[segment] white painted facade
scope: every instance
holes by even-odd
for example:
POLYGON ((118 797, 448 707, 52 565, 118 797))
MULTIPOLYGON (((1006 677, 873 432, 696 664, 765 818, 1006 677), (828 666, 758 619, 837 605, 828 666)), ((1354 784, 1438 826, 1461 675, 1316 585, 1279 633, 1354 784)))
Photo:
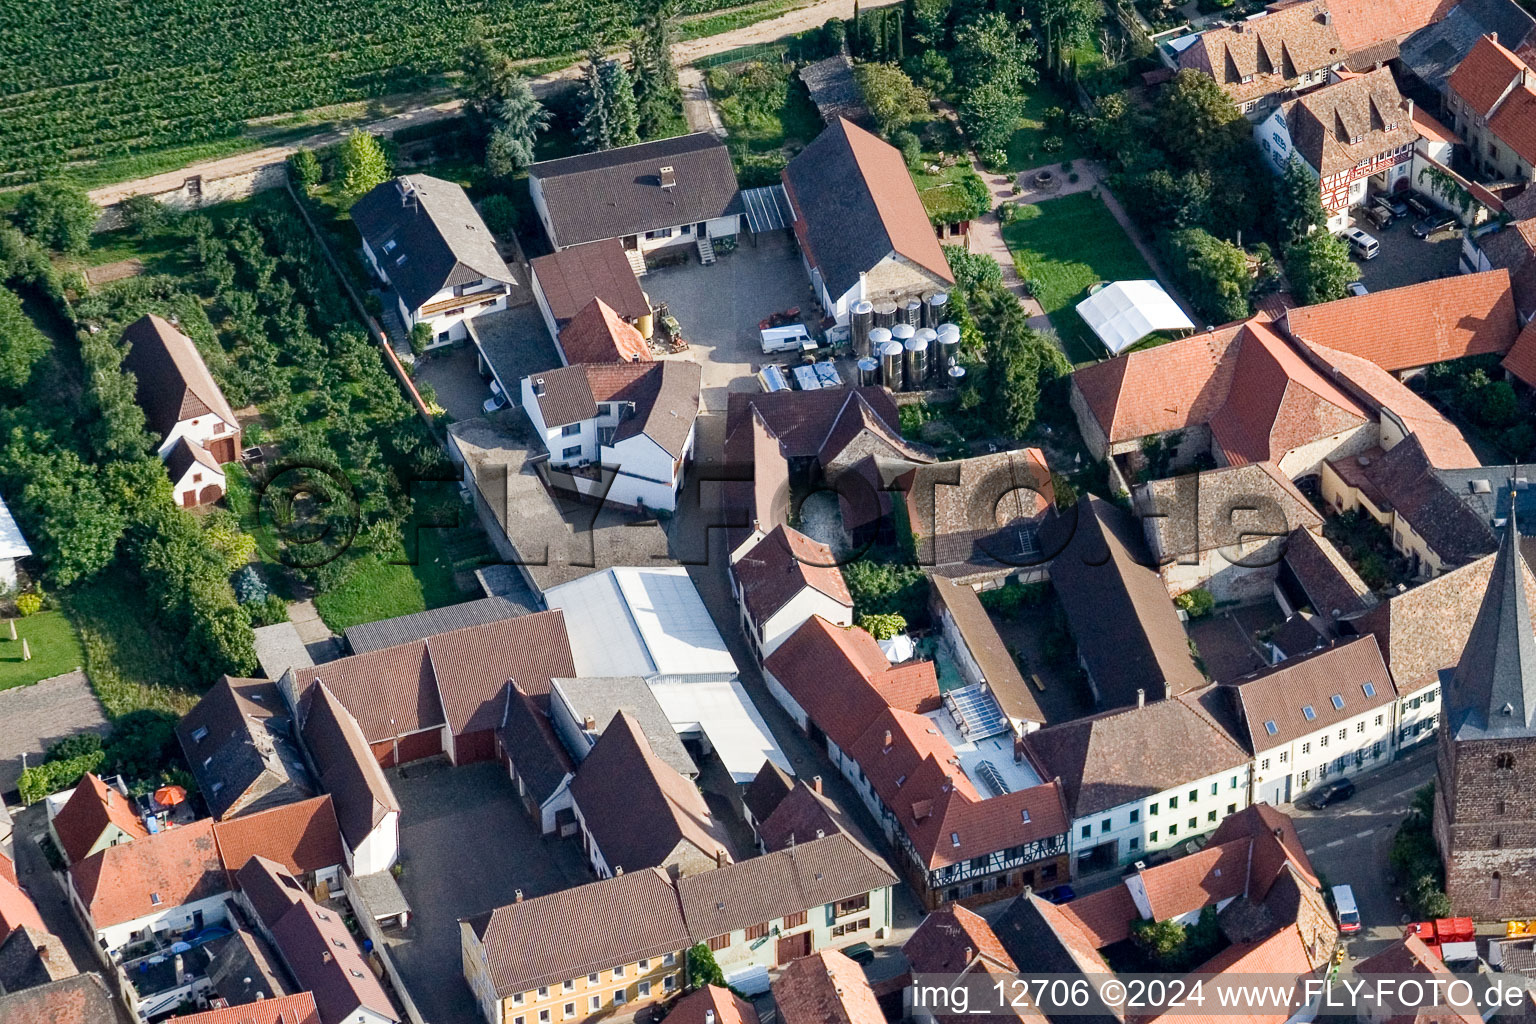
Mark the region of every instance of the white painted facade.
POLYGON ((221 493, 227 492, 227 482, 225 473, 194 460, 187 468, 179 479, 173 479, 172 495, 177 504, 187 508, 196 507, 200 502, 199 496, 210 486, 218 488, 221 493))
POLYGON ((1298 160, 1317 181, 1328 220, 1325 228, 1332 233, 1340 232, 1351 224, 1350 210, 1365 203, 1371 182, 1380 191, 1390 191, 1397 187, 1397 182, 1411 178, 1414 147, 1406 145, 1362 163, 1347 171, 1331 174, 1325 177, 1295 150, 1290 136, 1284 106, 1277 107, 1254 126, 1254 137, 1274 173, 1281 174, 1290 160, 1298 160))
MULTIPOLYGON (((840 914, 838 904, 832 903, 809 908, 803 913, 804 923, 790 924, 795 918, 776 918, 763 923, 769 926, 767 935, 748 939, 746 929, 736 929, 726 934, 727 945, 713 951, 716 962, 728 976, 756 968, 773 971, 787 965, 778 961, 778 945, 780 940, 809 933, 810 952, 842 948, 862 942, 880 945, 882 937, 888 934, 892 923, 892 887, 887 886, 870 891, 862 898, 868 902, 860 908, 860 896, 847 900, 840 914)), ((720 936, 696 936, 700 941, 719 940, 720 936)))
POLYGON ((157 455, 163 460, 178 440, 183 437, 196 447, 207 448, 210 442, 216 439, 238 433, 239 424, 226 421, 215 412, 207 412, 195 418, 179 421, 167 434, 157 449, 157 455))
POLYGON ((399 845, 399 812, 390 809, 354 849, 344 841, 343 845, 347 855, 347 871, 354 876, 377 873, 391 868, 398 859, 399 845))
MULTIPOLYGON (((556 818, 560 810, 576 808, 569 790, 569 786, 575 774, 567 771, 555 790, 542 803, 536 804, 541 833, 546 836, 552 835, 557 830, 556 818)), ((526 807, 534 807, 523 779, 517 772, 514 763, 508 763, 507 767, 509 778, 517 788, 519 797, 526 807)))
POLYGON ((844 604, 812 587, 805 586, 762 623, 756 623, 742 598, 734 573, 731 574, 731 585, 737 600, 741 625, 761 660, 767 658, 804 623, 814 616, 819 616, 838 626, 847 627, 853 625, 853 610, 851 604, 844 604))
MULTIPOLYGON (((505 310, 513 282, 483 278, 476 282, 442 289, 415 309, 408 308, 397 289, 394 294, 397 310, 408 333, 419 323, 430 324, 434 340, 426 347, 435 348, 468 338, 466 321, 480 315, 505 310)), ((365 238, 362 244, 364 255, 375 274, 386 284, 391 284, 387 268, 410 257, 397 248, 386 253, 375 253, 365 238)))
POLYGON ((1075 876, 1079 859, 1110 843, 1115 843, 1113 863, 1117 865, 1135 861, 1154 851, 1168 849, 1216 829, 1225 817, 1249 806, 1251 764, 1245 764, 1166 789, 1156 794, 1074 819, 1067 837, 1075 876))
MULTIPOLYGON (((1254 800, 1277 806, 1292 802, 1308 790, 1329 779, 1357 775, 1390 763, 1395 751, 1393 703, 1388 701, 1320 729, 1259 751, 1255 757, 1254 800)), ((1261 733, 1253 737, 1256 748, 1264 742, 1261 733)))
POLYGON ((1413 690, 1401 692, 1397 704, 1396 747, 1399 752, 1435 738, 1440 711, 1440 682, 1437 676, 1413 690))
POLYGON ((570 471, 553 477, 555 482, 589 496, 600 496, 609 503, 671 512, 675 511, 686 464, 693 455, 697 427, 691 427, 681 455, 676 458, 645 434, 636 434, 613 443, 611 439, 624 414, 625 402, 599 402, 597 417, 565 425, 546 425, 534 391, 534 377, 522 379, 520 391, 522 406, 548 455, 550 468, 570 471))
POLYGON ((168 935, 184 932, 208 925, 227 922, 229 917, 227 901, 232 895, 225 891, 184 905, 166 907, 160 911, 123 922, 103 923, 94 920, 74 886, 70 885, 70 898, 95 943, 96 949, 116 961, 121 951, 134 943, 146 941, 156 932, 163 939, 168 935))

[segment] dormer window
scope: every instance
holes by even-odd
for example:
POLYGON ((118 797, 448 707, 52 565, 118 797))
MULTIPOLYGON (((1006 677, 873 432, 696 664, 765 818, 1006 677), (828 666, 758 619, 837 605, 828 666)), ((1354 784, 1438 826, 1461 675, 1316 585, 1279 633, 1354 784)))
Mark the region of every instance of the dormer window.
POLYGON ((389 239, 383 245, 383 252, 386 254, 392 254, 397 247, 397 242, 393 239, 389 239))
POLYGON ((199 743, 205 739, 208 734, 208 730, 206 726, 198 726, 191 732, 191 737, 195 743, 199 743))
POLYGON ((162 897, 157 893, 150 893, 150 901, 152 905, 157 906, 162 903, 162 897))

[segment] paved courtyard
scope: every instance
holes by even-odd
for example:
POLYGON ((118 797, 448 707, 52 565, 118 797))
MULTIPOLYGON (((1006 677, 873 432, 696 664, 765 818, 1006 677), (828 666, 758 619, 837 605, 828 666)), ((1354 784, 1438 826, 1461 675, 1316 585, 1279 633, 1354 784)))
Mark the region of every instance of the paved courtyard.
POLYGON ((1403 218, 1383 230, 1362 219, 1360 227, 1380 242, 1380 252, 1374 260, 1357 262, 1361 275, 1361 281, 1372 293, 1457 274, 1462 229, 1458 228, 1423 240, 1414 237, 1410 229, 1412 218, 1403 218))
POLYGON ((577 843, 542 839, 524 812, 511 784, 497 763, 482 763, 455 768, 437 760, 387 772, 401 807, 401 847, 404 870, 399 883, 412 909, 411 923, 402 937, 390 939, 390 949, 423 1016, 433 1024, 478 1024, 482 1020, 462 973, 458 920, 512 902, 519 888, 527 899, 590 881, 577 843))
POLYGON ((13 791, 23 768, 24 757, 36 762, 52 742, 82 731, 106 732, 108 723, 84 673, 79 670, 0 692, 0 795, 13 791))
POLYGON ((478 368, 478 353, 472 345, 461 349, 447 349, 436 352, 418 362, 414 378, 418 385, 425 383, 431 385, 438 402, 455 421, 482 416, 482 403, 491 396, 488 383, 481 375, 478 368))
POLYGON ((664 302, 679 321, 690 348, 675 358, 693 359, 703 367, 703 395, 706 409, 723 413, 729 391, 758 390, 752 376, 767 360, 760 348, 759 323, 772 313, 799 306, 808 316, 813 314, 813 300, 804 266, 786 231, 754 236, 744 233, 736 250, 720 257, 714 265, 704 267, 695 259, 681 265, 654 270, 639 280, 653 305, 664 302))

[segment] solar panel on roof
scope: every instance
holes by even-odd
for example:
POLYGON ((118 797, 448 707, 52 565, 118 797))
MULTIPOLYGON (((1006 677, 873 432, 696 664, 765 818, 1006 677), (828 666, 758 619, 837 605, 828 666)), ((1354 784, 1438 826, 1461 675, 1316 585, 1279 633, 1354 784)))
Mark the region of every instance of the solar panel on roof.
POLYGON ((992 736, 1004 731, 1008 728, 1007 720, 992 695, 977 684, 950 691, 946 696, 963 734, 968 738, 976 740, 992 736))

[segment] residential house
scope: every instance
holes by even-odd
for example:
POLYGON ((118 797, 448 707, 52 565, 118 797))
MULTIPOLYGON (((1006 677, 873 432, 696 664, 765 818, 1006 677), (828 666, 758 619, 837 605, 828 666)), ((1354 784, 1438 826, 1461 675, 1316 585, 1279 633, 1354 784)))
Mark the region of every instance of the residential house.
POLYGON ((779 1018, 785 1024, 883 1024, 885 1018, 861 966, 836 950, 827 950, 792 962, 773 983, 773 995, 779 1018))
POLYGON ((524 378, 521 385, 522 405, 549 457, 553 483, 606 503, 674 512, 685 468, 694 455, 695 420, 700 410, 701 368, 696 362, 671 361, 571 365, 524 378))
POLYGON ((792 775, 771 762, 765 762, 758 774, 742 791, 743 818, 752 830, 760 851, 766 849, 760 830, 763 824, 790 795, 796 792, 796 781, 792 775))
MULTIPOLYGON (((600 301, 623 321, 638 328, 643 338, 651 335, 651 307, 619 240, 612 238, 566 248, 534 259, 530 263, 532 290, 552 340, 560 347, 560 334, 569 323, 595 301, 600 301)), ((565 364, 597 360, 571 357, 563 348, 560 353, 565 364)))
POLYGON ((679 773, 689 778, 698 778, 699 769, 683 743, 666 712, 645 680, 637 676, 621 677, 580 677, 553 680, 550 698, 550 720, 565 749, 576 763, 583 761, 617 712, 624 711, 638 724, 655 754, 679 773))
POLYGON ((401 1017, 339 913, 318 905, 295 878, 276 863, 256 855, 236 871, 243 907, 251 914, 301 991, 312 992, 321 1024, 399 1024, 401 1017))
POLYGON ((1007 646, 973 588, 966 584, 931 575, 932 598, 930 606, 949 652, 966 684, 977 687, 991 697, 1007 719, 1012 732, 1019 737, 1046 723, 1045 715, 1007 646))
POLYGON ((767 393, 736 393, 729 396, 727 416, 727 457, 730 468, 741 469, 750 464, 766 470, 774 455, 787 462, 790 473, 824 478, 835 487, 843 471, 871 453, 920 464, 936 461, 930 452, 902 438, 896 404, 889 391, 882 387, 870 386, 767 393), (754 428, 777 445, 749 445, 739 451, 740 460, 732 460, 732 440, 745 429, 749 437, 754 428))
POLYGON ((1075 873, 1110 869, 1214 831, 1225 818, 1250 804, 1250 756, 1195 694, 1105 712, 1031 733, 1022 741, 1030 757, 1040 765, 1042 776, 1059 780, 1071 822, 1070 847, 1075 873))
MULTIPOLYGON (((868 845, 859 829, 823 791, 821 777, 816 775, 808 784, 802 780, 791 788, 764 816, 752 822, 760 851, 767 852, 781 850, 828 835, 846 833, 864 845, 868 845)), ((777 771, 776 766, 765 765, 765 774, 771 766, 777 771)))
POLYGON ((573 317, 561 331, 556 341, 564 365, 648 362, 653 359, 648 342, 639 329, 621 317, 601 299, 595 298, 573 317))
POLYGON ((59 794, 62 803, 57 811, 53 813, 54 802, 49 804, 50 817, 48 824, 51 837, 67 863, 73 865, 103 849, 143 838, 149 834, 125 795, 88 771, 68 795, 59 794))
POLYGON ((904 502, 905 524, 915 550, 918 563, 937 575, 968 583, 994 583, 1012 576, 1028 579, 1039 578, 1049 557, 1040 546, 1039 527, 1056 498, 1050 470, 1040 448, 1029 448, 913 467, 894 482, 904 502))
POLYGON ((759 1024, 759 1017, 753 1005, 731 991, 708 983, 675 1002, 668 1011, 667 1018, 675 1024, 759 1024))
POLYGON ((294 737, 293 721, 277 685, 269 680, 236 678, 225 675, 220 677, 187 715, 178 722, 176 729, 184 754, 214 819, 226 818, 311 797, 317 792, 294 737))
POLYGON ((1192 659, 1186 634, 1164 583, 1146 549, 1140 526, 1131 515, 1096 497, 1089 496, 1048 518, 1041 534, 1045 549, 1057 552, 1049 567, 1052 588, 1064 611, 1096 705, 1102 709, 1129 707, 1187 693, 1204 685, 1205 677, 1192 659))
POLYGON ((731 844, 723 825, 716 821, 697 786, 655 755, 636 720, 621 710, 604 730, 596 745, 579 766, 569 787, 584 848, 593 871, 600 877, 657 866, 676 877, 720 867, 732 860, 731 844))
POLYGON ((1407 0, 1385 5, 1373 0, 1328 0, 1328 6, 1349 67, 1357 72, 1380 66, 1398 55, 1400 45, 1416 32, 1445 18, 1457 0, 1407 0))
POLYGON ((1366 203, 1368 190, 1392 192, 1408 180, 1419 131, 1413 121, 1413 102, 1402 97, 1389 68, 1379 68, 1364 74, 1352 75, 1280 105, 1254 128, 1255 138, 1274 170, 1281 173, 1292 160, 1298 160, 1319 183, 1322 202, 1328 216, 1327 229, 1335 233, 1350 225, 1350 210, 1366 203))
POLYGON ((496 241, 460 185, 427 175, 402 175, 372 188, 351 207, 351 216, 362 238, 364 258, 381 281, 394 289, 396 308, 407 333, 426 323, 432 332, 431 348, 468 338, 467 320, 508 308, 510 293, 518 286, 514 275, 500 255, 496 241))
MULTIPOLYGON (((1464 273, 1503 269, 1510 273, 1513 296, 1518 317, 1527 322, 1536 314, 1536 190, 1527 189, 1517 195, 1495 204, 1500 215, 1490 223, 1463 235, 1460 268, 1464 273)), ((1517 338, 1517 343, 1506 357, 1505 367, 1527 386, 1536 386, 1536 352, 1517 338)))
POLYGON ((1345 56, 1326 2, 1286 5, 1254 17, 1207 29, 1189 46, 1177 52, 1178 66, 1211 75, 1244 114, 1256 118, 1284 98, 1327 83, 1331 73, 1344 66, 1345 56))
POLYGON ((49 1024, 66 1021, 70 1024, 124 1024, 125 1019, 112 990, 98 973, 92 972, 72 976, 0 995, 0 1019, 28 1024, 49 1024))
MULTIPOLYGON (((1410 978, 1425 986, 1450 986, 1459 978, 1419 936, 1411 932, 1379 952, 1358 962, 1353 970, 1368 985, 1374 977, 1389 976, 1400 983, 1410 978)), ((1481 1014, 1464 1006, 1458 1006, 1448 999, 1425 1000, 1421 1006, 1395 1008, 1389 1003, 1369 1004, 1360 1016, 1366 1024, 1476 1024, 1481 1021, 1481 1014)), ((1529 1002, 1521 1006, 1521 1016, 1529 1015, 1529 1002)))
POLYGON ((1446 104, 1452 120, 1452 127, 1466 140, 1468 156, 1488 178, 1501 181, 1536 182, 1536 103, 1536 73, 1527 61, 1501 44, 1495 36, 1483 35, 1446 81, 1446 104))
POLYGON ((1536 19, 1513 0, 1458 0, 1441 20, 1427 25, 1402 42, 1395 69, 1403 82, 1405 90, 1438 97, 1441 109, 1449 109, 1449 79, 1484 37, 1490 37, 1515 54, 1525 54, 1536 39, 1536 19))
POLYGON ((329 662, 296 676, 291 672, 278 681, 290 706, 307 722, 317 688, 322 683, 357 722, 379 764, 385 768, 445 753, 455 765, 495 758, 495 730, 499 727, 505 706, 504 685, 511 678, 542 702, 547 700, 550 678, 575 674, 563 613, 552 610, 457 629, 421 640, 329 662))
POLYGON ((177 1024, 322 1024, 314 996, 309 991, 262 1000, 259 1006, 250 1004, 220 1007, 201 1012, 176 1016, 177 1024))
POLYGON ((794 216, 793 227, 815 294, 827 316, 846 326, 854 302, 912 298, 931 291, 947 291, 955 280, 899 150, 841 117, 789 162, 781 177, 794 216))
POLYGON ((465 977, 488 1024, 550 1024, 554 1020, 582 1022, 594 1016, 622 1021, 683 991, 685 951, 693 944, 673 885, 665 872, 654 868, 636 870, 601 881, 510 904, 460 922, 462 960, 465 977))
POLYGON ((741 627, 760 659, 766 658, 812 615, 844 627, 852 625, 853 601, 830 547, 782 524, 733 559, 730 569, 732 588, 739 606, 741 627))
POLYGON ((644 255, 669 247, 695 246, 706 263, 714 260, 712 240, 736 237, 744 209, 730 157, 722 140, 710 133, 693 134, 536 163, 529 168, 529 192, 552 247, 557 251, 590 242, 618 238, 637 276, 645 272, 644 255))
POLYGON ((1323 520, 1305 496, 1272 463, 1260 462, 1152 481, 1136 487, 1133 499, 1149 548, 1169 593, 1174 596, 1199 588, 1209 591, 1218 602, 1252 599, 1269 594, 1276 581, 1288 535, 1297 530, 1321 532, 1323 520))
MULTIPOLYGON (((721 509, 726 531, 728 559, 733 560, 777 527, 788 524, 790 513, 790 462, 783 445, 761 412, 752 406, 729 405, 721 487, 721 509)), ((801 394, 823 394, 821 390, 801 394)))
POLYGON ((1220 689, 1234 711, 1235 731, 1254 758, 1252 799, 1272 805, 1290 804, 1313 786, 1332 778, 1346 777, 1386 766, 1395 754, 1397 692, 1373 636, 1368 635, 1341 642, 1335 646, 1284 660, 1279 665, 1236 679, 1220 689))
POLYGON ((1015 986, 1020 970, 985 919, 959 905, 944 906, 926 916, 902 947, 913 978, 943 976, 952 985, 963 985, 970 994, 990 996, 990 1005, 975 1005, 968 1000, 963 1013, 952 1007, 930 1005, 928 1001, 911 998, 905 1008, 916 1024, 960 1024, 979 1020, 987 1024, 1039 1019, 1037 1008, 1016 998, 1023 991, 1015 986))
POLYGON ((23 559, 31 556, 32 551, 14 518, 2 499, 0 499, 0 587, 14 588, 18 585, 17 563, 23 559))
POLYGON ((46 927, 30 897, 17 882, 8 877, 0 876, 0 945, 4 944, 13 932, 24 929, 31 929, 37 932, 46 932, 46 927))
POLYGON ((312 688, 301 733, 321 787, 329 794, 344 844, 348 871, 355 877, 388 870, 398 858, 399 804, 359 724, 326 684, 322 683, 312 688))
POLYGON ((1405 377, 1433 363, 1477 355, 1504 354, 1510 351, 1520 330, 1508 270, 1494 270, 1439 279, 1289 310, 1279 324, 1290 338, 1307 346, 1327 348, 1367 359, 1386 371, 1405 377), (1362 323, 1372 324, 1370 331, 1359 330, 1362 323))
POLYGON ((14 928, 0 944, 0 993, 12 993, 74 976, 78 973, 68 951, 59 937, 38 926, 23 924, 14 928))
POLYGON ((1292 480, 1318 472, 1323 458, 1364 449, 1377 437, 1368 410, 1288 345, 1266 313, 1254 317, 1144 351, 1130 353, 1075 372, 1070 400, 1089 451, 1097 458, 1112 457, 1116 473, 1128 481, 1149 462, 1143 447, 1156 441, 1171 471, 1192 469, 1207 458, 1222 466, 1269 461, 1292 480))
POLYGON ((211 820, 205 819, 119 845, 107 846, 70 865, 70 900, 105 963, 119 962, 128 947, 170 936, 179 936, 228 919, 226 903, 230 888, 211 820))
POLYGON ((180 506, 189 508, 218 501, 227 489, 223 465, 237 461, 241 452, 241 426, 193 341, 171 323, 151 313, 128 325, 121 339, 128 347, 121 367, 136 379, 136 400, 145 412, 147 429, 157 440, 157 451, 172 478, 174 499, 180 506))
POLYGON ((255 855, 278 864, 313 891, 321 887, 333 892, 341 890, 341 870, 346 858, 332 798, 329 794, 267 809, 215 823, 214 832, 220 855, 231 875, 255 855))
POLYGON ((893 919, 892 894, 898 876, 876 855, 845 833, 838 832, 710 871, 677 879, 678 898, 691 935, 709 945, 728 982, 748 992, 766 983, 768 970, 782 969, 800 958, 862 942, 880 945, 889 934, 893 919))
POLYGON ((505 718, 497 734, 500 755, 525 809, 544 836, 559 831, 561 835, 575 835, 575 820, 569 786, 574 777, 574 764, 557 737, 548 714, 513 680, 507 683, 505 718))

